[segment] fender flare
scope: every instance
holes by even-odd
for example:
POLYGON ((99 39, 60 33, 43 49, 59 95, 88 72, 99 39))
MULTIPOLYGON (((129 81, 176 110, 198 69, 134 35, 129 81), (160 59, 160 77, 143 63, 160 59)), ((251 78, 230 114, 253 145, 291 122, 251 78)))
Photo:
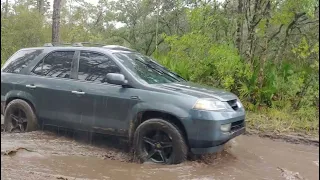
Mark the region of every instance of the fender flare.
MULTIPOLYGON (((36 106, 35 99, 31 94, 24 91, 12 90, 13 91, 9 91, 4 97, 4 101, 6 102, 10 99, 21 99, 27 101, 29 103, 31 103, 31 106, 36 109, 36 106)), ((3 99, 2 97, 1 99, 3 99)))
POLYGON ((136 104, 132 109, 132 113, 131 116, 129 120, 129 130, 128 134, 129 138, 129 142, 131 143, 133 139, 134 134, 136 129, 140 124, 139 120, 144 112, 149 111, 154 111, 172 115, 173 116, 177 117, 179 120, 183 118, 189 117, 189 112, 186 111, 181 108, 178 107, 171 104, 159 103, 138 103, 140 104, 136 104))

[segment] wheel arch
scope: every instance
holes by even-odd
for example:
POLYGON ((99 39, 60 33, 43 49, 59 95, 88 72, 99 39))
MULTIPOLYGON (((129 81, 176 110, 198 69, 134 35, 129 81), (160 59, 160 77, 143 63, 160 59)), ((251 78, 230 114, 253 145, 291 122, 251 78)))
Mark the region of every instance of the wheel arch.
POLYGON ((134 136, 134 134, 138 126, 142 123, 148 120, 148 119, 152 119, 157 118, 165 120, 171 123, 177 127, 181 133, 187 144, 188 146, 188 137, 187 132, 184 125, 183 124, 180 117, 170 112, 166 111, 156 110, 151 109, 147 109, 137 113, 134 119, 130 122, 129 135, 129 140, 130 144, 132 143, 134 136))
POLYGON ((26 101, 31 107, 34 111, 36 114, 37 110, 36 112, 36 107, 34 99, 32 95, 26 92, 20 91, 12 91, 8 93, 5 98, 5 104, 4 111, 6 107, 11 101, 12 101, 16 99, 20 99, 26 101))

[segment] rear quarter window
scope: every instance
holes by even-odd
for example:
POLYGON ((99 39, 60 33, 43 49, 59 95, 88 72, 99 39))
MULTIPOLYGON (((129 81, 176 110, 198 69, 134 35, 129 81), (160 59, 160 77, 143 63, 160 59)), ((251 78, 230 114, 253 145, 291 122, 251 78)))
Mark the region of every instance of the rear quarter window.
POLYGON ((9 59, 4 65, 1 69, 2 72, 13 73, 19 73, 25 68, 29 65, 30 61, 31 62, 39 55, 43 52, 43 49, 29 49, 27 50, 21 50, 17 52, 12 56, 9 59))

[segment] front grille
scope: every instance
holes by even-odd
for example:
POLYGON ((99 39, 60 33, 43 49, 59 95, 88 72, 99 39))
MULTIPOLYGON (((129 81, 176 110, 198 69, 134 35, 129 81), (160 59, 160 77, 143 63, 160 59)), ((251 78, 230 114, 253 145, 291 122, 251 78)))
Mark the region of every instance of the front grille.
POLYGON ((231 106, 234 111, 235 109, 235 111, 239 109, 237 102, 237 99, 232 100, 228 101, 227 101, 230 106, 231 106))
POLYGON ((241 121, 238 121, 231 123, 231 131, 235 131, 243 127, 244 127, 244 120, 239 120, 241 121))

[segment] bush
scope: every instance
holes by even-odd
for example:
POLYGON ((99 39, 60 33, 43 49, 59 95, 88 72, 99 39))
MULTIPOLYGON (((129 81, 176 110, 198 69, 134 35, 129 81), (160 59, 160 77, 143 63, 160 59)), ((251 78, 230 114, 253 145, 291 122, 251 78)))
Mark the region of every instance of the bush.
MULTIPOLYGON (((319 124, 318 109, 316 106, 316 99, 318 99, 319 85, 317 82, 317 76, 309 67, 301 66, 296 66, 288 61, 281 61, 280 66, 272 61, 268 61, 264 66, 263 83, 259 84, 260 69, 251 67, 245 60, 238 55, 236 48, 229 45, 229 43, 219 44, 214 43, 204 35, 195 33, 189 33, 180 37, 174 36, 166 38, 166 42, 170 45, 171 50, 167 53, 156 57, 161 64, 178 73, 186 79, 202 84, 216 87, 231 91, 239 96, 247 110, 253 112, 252 114, 260 114, 258 119, 250 119, 249 127, 265 131, 285 132, 300 131, 311 133, 318 131, 319 124)), ((259 64, 254 65, 259 67, 259 64)))

